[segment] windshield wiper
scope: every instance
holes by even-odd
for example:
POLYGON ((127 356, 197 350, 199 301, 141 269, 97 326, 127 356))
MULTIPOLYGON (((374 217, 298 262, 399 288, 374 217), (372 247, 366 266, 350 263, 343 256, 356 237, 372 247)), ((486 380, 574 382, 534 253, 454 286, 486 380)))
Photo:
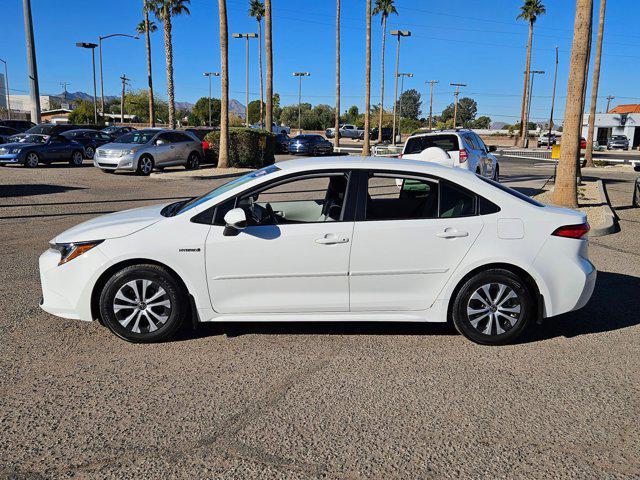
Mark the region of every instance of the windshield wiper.
POLYGON ((168 205, 161 210, 160 214, 166 217, 170 217, 175 216, 178 212, 187 202, 191 201, 195 197, 191 197, 184 200, 179 201, 168 205))

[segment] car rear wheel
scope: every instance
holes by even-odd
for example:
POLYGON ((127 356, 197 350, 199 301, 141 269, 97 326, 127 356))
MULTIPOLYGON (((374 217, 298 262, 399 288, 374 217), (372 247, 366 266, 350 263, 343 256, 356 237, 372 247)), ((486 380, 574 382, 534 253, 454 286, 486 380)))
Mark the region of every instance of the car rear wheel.
POLYGON ((138 164, 136 170, 136 175, 146 176, 150 175, 153 170, 154 166, 154 162, 152 158, 148 155, 144 155, 138 160, 138 164))
POLYGON ((186 292, 175 278, 165 269, 157 265, 143 264, 125 267, 113 275, 106 283, 100 295, 99 304, 101 318, 106 326, 119 337, 134 343, 149 343, 162 341, 168 339, 180 328, 186 316, 189 304, 186 292))
POLYGON ((198 153, 196 152, 191 152, 191 153, 188 158, 185 168, 188 170, 192 170, 197 169, 200 167, 200 157, 198 153))
POLYGON ((531 292, 525 282, 518 276, 509 270, 501 269, 492 269, 480 273, 467 280, 456 295, 452 310, 453 323, 458 331, 467 338, 476 343, 487 345, 499 345, 509 343, 519 337, 535 314, 535 306, 531 292))
POLYGON ((87 159, 93 159, 95 152, 94 148, 90 146, 87 146, 85 149, 85 154, 87 159))
POLYGON ((39 157, 35 152, 31 152, 27 154, 24 165, 29 168, 35 168, 38 166, 39 162, 39 157))
POLYGON ((74 151, 69 162, 71 166, 82 166, 84 158, 82 152, 78 151, 74 151))

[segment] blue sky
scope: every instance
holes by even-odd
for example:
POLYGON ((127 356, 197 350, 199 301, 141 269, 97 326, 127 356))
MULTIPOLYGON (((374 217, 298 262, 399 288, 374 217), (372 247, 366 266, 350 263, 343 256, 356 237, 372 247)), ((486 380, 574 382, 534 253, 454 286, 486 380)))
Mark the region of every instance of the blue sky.
MULTIPOLYGON (((434 111, 438 112, 453 100, 451 81, 469 84, 462 92, 478 101, 480 115, 488 115, 493 119, 512 123, 519 117, 527 30, 526 24, 515 20, 521 0, 395 0, 400 15, 390 17, 389 28, 411 29, 413 37, 402 41, 400 70, 414 73, 414 77, 405 82, 405 88, 416 88, 425 96, 427 79, 441 80, 435 91, 434 111)), ((90 52, 75 47, 76 41, 97 41, 97 36, 119 32, 132 34, 141 18, 141 0, 32 0, 41 93, 61 92, 60 82, 70 82, 69 91, 92 92, 90 52)), ((309 71, 312 75, 303 81, 304 102, 335 104, 335 2, 331 0, 273 0, 274 66, 274 87, 285 105, 297 102, 297 81, 290 75, 294 71, 309 71)), ((219 71, 217 0, 191 0, 191 15, 175 18, 173 27, 176 100, 193 102, 208 93, 203 71, 219 71)), ((640 31, 637 27, 640 5, 637 0, 617 0, 608 2, 600 96, 615 95, 614 103, 640 103, 640 31)), ((575 4, 574 0, 545 0, 547 14, 536 23, 532 67, 548 73, 536 78, 532 108, 532 119, 542 120, 548 117, 552 91, 555 44, 561 48, 556 119, 561 118, 564 106, 575 4)), ((342 109, 364 104, 364 78, 365 0, 342 0, 342 109)), ((133 89, 146 88, 146 64, 144 42, 115 37, 104 42, 105 95, 119 95, 119 76, 124 73, 131 78, 133 89)), ((0 57, 8 61, 12 93, 26 93, 28 86, 21 0, 2 0, 4 34, 0 36, 0 57)), ((230 38, 230 96, 244 103, 245 68, 244 41, 230 38)), ((256 21, 247 15, 248 0, 227 0, 230 32, 257 32, 256 21)), ((163 96, 166 90, 163 37, 161 29, 152 36, 154 80, 157 92, 163 96)), ((374 16, 372 46, 372 103, 379 102, 380 55, 381 28, 379 18, 374 16)), ((395 47, 393 39, 387 42, 385 106, 391 104, 395 47)), ((252 40, 250 66, 250 99, 259 98, 257 43, 252 40)), ((213 79, 214 97, 219 84, 213 79)), ((423 103, 423 116, 429 108, 423 103)))

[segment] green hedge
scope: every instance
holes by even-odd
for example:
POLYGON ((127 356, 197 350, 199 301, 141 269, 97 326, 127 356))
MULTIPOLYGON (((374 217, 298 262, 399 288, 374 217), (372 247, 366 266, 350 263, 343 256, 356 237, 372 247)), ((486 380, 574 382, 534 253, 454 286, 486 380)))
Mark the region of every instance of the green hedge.
MULTIPOLYGON (((275 135, 269 133, 263 130, 247 128, 231 128, 229 134, 229 167, 244 168, 260 168, 275 163, 275 135)), ((206 135, 204 140, 210 144, 211 152, 216 160, 216 162, 219 154, 220 132, 216 130, 206 135)))

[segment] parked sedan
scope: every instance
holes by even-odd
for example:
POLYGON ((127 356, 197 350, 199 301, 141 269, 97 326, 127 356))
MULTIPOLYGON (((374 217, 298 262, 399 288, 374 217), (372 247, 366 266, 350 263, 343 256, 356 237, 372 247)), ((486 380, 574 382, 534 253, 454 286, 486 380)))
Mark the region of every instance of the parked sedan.
POLYGON ((0 126, 0 144, 9 142, 10 137, 11 137, 15 135, 20 133, 20 132, 13 128, 4 126, 0 126))
POLYGON ((38 134, 29 134, 18 142, 0 145, 0 164, 20 164, 29 168, 35 168, 41 163, 47 164, 55 162, 67 162, 73 166, 78 166, 82 165, 84 156, 84 149, 82 145, 59 135, 55 135, 51 136, 38 134))
POLYGON ((104 132, 88 129, 79 129, 77 130, 72 130, 62 133, 61 136, 79 143, 83 145, 84 148, 85 158, 93 159, 96 149, 105 144, 111 142, 111 137, 104 132))
POLYGON ((203 156, 203 151, 201 141, 188 132, 174 130, 148 129, 134 131, 119 137, 116 142, 104 145, 97 150, 94 159, 94 165, 106 172, 125 171, 132 171, 140 175, 148 175, 156 168, 160 170, 170 166, 184 166, 188 169, 198 169, 203 156))
POLYGON ((0 120, 0 126, 4 127, 8 127, 14 129, 19 133, 24 132, 33 127, 37 125, 27 120, 0 120))
POLYGON ((118 137, 136 130, 134 127, 128 126, 120 126, 112 125, 100 130, 110 136, 111 139, 114 140, 118 138, 118 137))
POLYGON ((293 154, 302 154, 317 155, 333 153, 333 144, 320 135, 314 134, 301 134, 290 140, 288 147, 288 153, 293 154))
POLYGON ((607 142, 607 150, 616 149, 629 150, 629 142, 628 138, 624 135, 613 135, 607 142))
POLYGON ((276 153, 287 153, 288 149, 291 139, 287 133, 280 133, 275 136, 276 146, 276 153))
POLYGON ((543 205, 517 192, 471 172, 408 160, 353 157, 285 161, 244 175, 201 196, 169 204, 150 206, 94 218, 56 236, 38 261, 43 295, 41 307, 51 314, 72 319, 102 321, 115 335, 132 342, 162 341, 172 336, 185 321, 206 322, 260 321, 378 321, 453 322, 459 332, 476 343, 499 344, 515 341, 538 318, 551 317, 583 307, 592 295, 597 271, 588 258, 587 226, 585 213, 543 205))

